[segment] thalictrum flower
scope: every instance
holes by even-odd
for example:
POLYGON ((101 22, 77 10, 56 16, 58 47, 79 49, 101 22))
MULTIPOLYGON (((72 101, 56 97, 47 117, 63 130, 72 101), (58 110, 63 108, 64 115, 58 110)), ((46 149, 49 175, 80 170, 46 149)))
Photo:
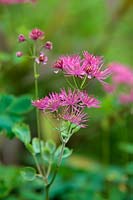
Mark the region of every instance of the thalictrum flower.
POLYGON ((88 120, 88 118, 86 112, 85 114, 83 110, 71 109, 73 110, 66 110, 65 114, 63 116, 62 114, 62 119, 63 119, 67 121, 71 121, 70 122, 79 126, 83 128, 85 128, 87 126, 86 123, 88 120))
POLYGON ((22 3, 35 2, 34 0, 0 0, 0 3, 5 4, 15 4, 22 3))
POLYGON ((47 64, 48 58, 42 51, 39 56, 39 58, 38 56, 35 60, 37 64, 41 64, 40 63, 44 65, 47 64))
POLYGON ((109 65, 112 71, 112 75, 113 83, 115 83, 117 85, 121 84, 132 85, 133 87, 133 71, 127 66, 121 65, 123 64, 116 63, 112 63, 109 65))
POLYGON ((23 55, 24 54, 20 51, 16 52, 16 54, 17 57, 22 57, 23 55))
POLYGON ((121 104, 126 104, 133 103, 133 90, 132 90, 128 93, 123 93, 119 95, 119 100, 121 104))
POLYGON ((18 37, 18 41, 20 42, 24 42, 26 39, 24 35, 22 34, 21 33, 18 37))
POLYGON ((92 97, 89 97, 87 93, 76 90, 72 91, 70 88, 68 92, 67 93, 64 89, 59 93, 52 93, 47 96, 46 97, 39 100, 36 100, 32 102, 32 105, 43 111, 48 112, 56 113, 56 117, 59 118, 66 119, 64 120, 70 119, 67 121, 74 123, 74 120, 76 124, 81 125, 84 121, 85 123, 86 116, 87 115, 83 112, 85 107, 91 108, 89 107, 94 107, 98 108, 99 106, 99 101, 92 97))
POLYGON ((91 54, 86 51, 84 51, 83 53, 83 57, 82 59, 79 55, 65 56, 61 56, 54 65, 53 67, 57 69, 61 69, 63 71, 65 75, 69 76, 73 76, 81 78, 87 77, 90 80, 95 78, 99 81, 104 85, 107 84, 103 81, 111 75, 111 68, 109 67, 104 70, 101 70, 101 69, 103 65, 103 58, 99 56, 95 56, 91 54))
POLYGON ((32 30, 29 34, 30 39, 34 40, 43 39, 44 37, 44 32, 39 29, 36 28, 32 30))
POLYGON ((45 43, 45 48, 48 50, 52 50, 53 49, 53 45, 52 42, 48 41, 45 43))

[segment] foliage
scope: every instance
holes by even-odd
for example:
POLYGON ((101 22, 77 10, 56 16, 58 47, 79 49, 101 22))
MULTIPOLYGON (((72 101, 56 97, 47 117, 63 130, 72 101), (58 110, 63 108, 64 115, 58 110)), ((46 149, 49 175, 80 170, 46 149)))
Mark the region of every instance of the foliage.
MULTIPOLYGON (((118 167, 114 167, 104 168, 100 165, 96 170, 96 168, 85 170, 85 171, 81 169, 75 168, 69 165, 63 165, 62 170, 61 168, 60 174, 56 180, 51 190, 51 200, 57 199, 64 200, 69 199, 76 200, 77 198, 81 200, 85 200, 89 198, 91 200, 106 200, 104 199, 111 200, 118 199, 122 200, 127 199, 132 200, 132 195, 130 191, 133 183, 129 182, 130 178, 128 178, 127 174, 124 168, 118 167)), ((34 181, 36 182, 28 182, 22 178, 21 180, 21 175, 20 171, 21 169, 13 167, 9 167, 1 166, 0 169, 0 199, 7 200, 15 199, 30 200, 42 200, 43 182, 39 178, 34 181)), ((31 169, 25 169, 30 171, 30 179, 32 175, 31 169)), ((94 165, 97 166, 96 162, 94 165)))
POLYGON ((32 110, 31 101, 31 100, 30 96, 26 95, 20 96, 21 97, 16 97, 12 95, 6 94, 1 94, 0 97, 0 133, 5 132, 8 137, 10 138, 14 137, 14 132, 13 134, 12 128, 15 124, 19 122, 23 122, 25 118, 25 114, 32 110))

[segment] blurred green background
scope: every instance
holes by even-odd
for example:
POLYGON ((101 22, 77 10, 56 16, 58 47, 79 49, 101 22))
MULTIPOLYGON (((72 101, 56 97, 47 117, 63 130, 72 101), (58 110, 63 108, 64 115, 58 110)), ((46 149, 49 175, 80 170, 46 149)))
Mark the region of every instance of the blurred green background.
MULTIPOLYGON (((33 136, 36 136, 35 113, 29 105, 17 120, 14 112, 14 119, 11 120, 12 112, 10 113, 5 104, 3 108, 3 98, 13 100, 18 99, 22 103, 25 96, 21 95, 30 95, 29 99, 34 98, 34 86, 32 62, 25 58, 16 58, 16 51, 22 50, 17 41, 18 34, 22 33, 26 35, 32 29, 37 27, 44 31, 46 35, 46 39, 53 42, 53 49, 49 54, 49 59, 48 64, 40 68, 41 75, 39 81, 39 96, 42 97, 52 91, 58 91, 67 85, 60 73, 55 75, 51 67, 59 55, 81 53, 84 49, 94 54, 104 56, 105 65, 115 61, 133 67, 133 24, 133 0, 43 0, 39 0, 34 4, 0 5, 0 91, 1 95, 0 102, 0 130, 2 134, 6 130, 10 133, 10 127, 15 121, 25 117, 25 122, 30 124, 33 136)), ((133 105, 120 105, 116 97, 110 94, 106 94, 98 83, 94 82, 88 89, 89 94, 93 94, 102 101, 102 107, 99 109, 91 109, 88 111, 89 117, 89 122, 87 128, 79 132, 73 137, 68 145, 75 150, 72 157, 66 162, 64 162, 60 173, 51 191, 51 199, 90 200, 133 200, 132 190, 133 186, 133 138, 132 134, 133 130, 133 105)), ((40 182, 30 184, 20 180, 19 167, 5 167, 2 165, 25 165, 32 164, 32 161, 21 145, 16 139, 10 140, 3 136, 0 136, 0 198, 6 200, 14 200, 18 199, 27 200, 41 200, 42 186, 40 182)), ((49 123, 43 116, 40 116, 44 139, 51 137, 58 141, 56 135, 49 123)), ((23 45, 23 51, 27 47, 23 45)))

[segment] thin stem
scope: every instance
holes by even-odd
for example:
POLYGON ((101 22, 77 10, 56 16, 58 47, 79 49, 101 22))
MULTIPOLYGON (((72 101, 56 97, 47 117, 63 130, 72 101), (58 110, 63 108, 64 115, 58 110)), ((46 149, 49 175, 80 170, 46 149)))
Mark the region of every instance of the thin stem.
POLYGON ((46 193, 46 200, 49 200, 49 189, 48 184, 45 189, 46 193))
POLYGON ((87 77, 86 75, 82 82, 80 88, 81 89, 82 89, 84 85, 87 78, 87 77))
POLYGON ((65 79, 66 81, 71 88, 75 89, 71 83, 66 77, 65 79))
POLYGON ((47 169, 46 177, 47 179, 49 175, 51 170, 51 162, 50 162, 47 169))
MULTIPOLYGON (((36 113, 37 127, 37 133, 39 140, 39 144, 40 152, 42 160, 43 160, 43 154, 41 144, 41 135, 40 124, 39 115, 39 111, 36 107, 36 113)), ((37 101, 38 97, 38 83, 39 73, 37 71, 37 64, 34 60, 34 75, 35 89, 35 98, 37 101)), ((36 56, 36 49, 34 46, 33 52, 33 56, 36 56)), ((43 166, 43 168, 45 174, 45 169, 43 166)))
POLYGON ((49 184, 48 185, 49 189, 50 187, 54 181, 58 172, 59 168, 61 164, 63 154, 66 143, 67 142, 63 142, 62 145, 61 154, 60 152, 59 160, 58 160, 54 174, 49 184))
POLYGON ((43 175, 43 173, 41 169, 37 159, 35 155, 33 155, 34 160, 38 171, 41 176, 47 185, 48 184, 47 177, 46 179, 43 175))
POLYGON ((74 76, 73 75, 73 80, 75 85, 77 89, 79 89, 78 85, 74 76))

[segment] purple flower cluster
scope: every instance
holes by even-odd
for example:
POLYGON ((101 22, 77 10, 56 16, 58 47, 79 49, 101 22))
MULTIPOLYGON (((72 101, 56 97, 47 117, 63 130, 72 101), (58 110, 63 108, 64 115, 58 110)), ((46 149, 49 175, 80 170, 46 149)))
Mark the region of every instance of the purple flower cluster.
POLYGON ((70 88, 67 93, 63 88, 60 93, 52 93, 45 97, 39 100, 34 101, 33 100, 32 105, 45 112, 49 112, 56 113, 56 117, 58 114, 58 118, 60 119, 69 121, 78 125, 82 127, 85 127, 84 121, 85 123, 87 120, 87 116, 85 112, 84 111, 85 107, 91 108, 92 107, 98 108, 100 104, 100 102, 96 99, 93 97, 88 96, 87 92, 86 91, 82 91, 76 90, 72 91, 70 88))
POLYGON ((99 81, 104 85, 106 83, 103 81, 111 75, 111 70, 109 67, 104 70, 101 70, 101 69, 103 65, 103 58, 99 56, 95 56, 91 54, 84 50, 82 58, 78 55, 66 56, 61 56, 55 63, 53 67, 64 72, 65 75, 70 76, 75 76, 81 78, 88 77, 86 78, 91 79, 95 78, 99 81))

